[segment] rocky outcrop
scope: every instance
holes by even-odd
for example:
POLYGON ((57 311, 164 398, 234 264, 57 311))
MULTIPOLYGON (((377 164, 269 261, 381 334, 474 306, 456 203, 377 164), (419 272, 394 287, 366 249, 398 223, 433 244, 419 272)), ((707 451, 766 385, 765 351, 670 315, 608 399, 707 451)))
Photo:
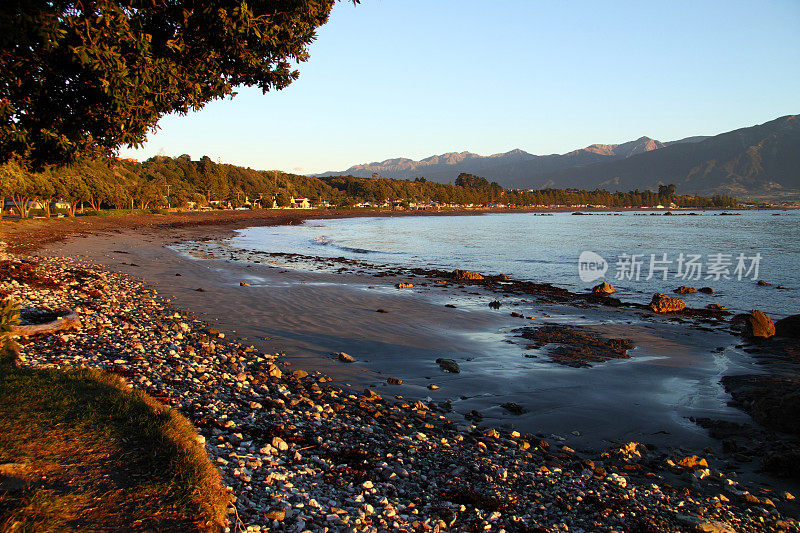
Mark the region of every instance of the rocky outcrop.
POLYGON ((744 332, 745 336, 753 338, 769 338, 775 335, 776 331, 775 325, 769 316, 758 310, 754 310, 749 314, 745 316, 744 323, 744 332))
POLYGON ((775 335, 781 337, 800 338, 800 314, 796 315, 792 315, 777 321, 775 324, 775 335))
POLYGON ((415 286, 411 283, 400 282, 402 283, 396 283, 395 287, 399 289, 409 288, 413 288, 415 286))
POLYGON ((604 282, 592 288, 592 294, 603 295, 607 295, 616 292, 616 290, 610 283, 604 282))
POLYGON ((453 273, 453 277, 454 279, 463 281, 466 280, 468 281, 483 280, 484 276, 478 273, 466 270, 455 269, 453 273))
POLYGON ((526 349, 539 349, 549 344, 557 345, 547 350, 548 354, 554 362, 567 366, 578 367, 586 367, 595 362, 603 362, 613 359, 630 358, 628 351, 634 347, 633 342, 628 339, 620 338, 606 338, 584 327, 551 324, 535 328, 522 328, 514 331, 521 337, 535 343, 527 345, 526 349))
POLYGON ((685 302, 681 299, 668 296, 660 293, 653 294, 653 296, 649 306, 654 312, 659 313, 679 312, 686 308, 685 302))

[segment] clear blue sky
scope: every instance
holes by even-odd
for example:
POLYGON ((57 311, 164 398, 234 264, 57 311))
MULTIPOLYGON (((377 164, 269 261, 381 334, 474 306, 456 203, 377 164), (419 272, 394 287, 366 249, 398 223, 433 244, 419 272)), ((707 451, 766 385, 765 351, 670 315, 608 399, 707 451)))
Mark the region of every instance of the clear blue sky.
POLYGON ((215 101, 190 116, 166 116, 141 150, 122 149, 121 156, 143 159, 157 154, 203 156, 260 169, 276 169, 304 173, 346 169, 353 164, 402 156, 417 159, 440 153, 467 150, 484 155, 520 148, 535 154, 561 153, 594 143, 619 143, 645 135, 662 140, 719 133, 800 112, 800 0, 631 2, 509 0, 363 0, 358 7, 346 1, 338 4, 310 50, 310 61, 300 65, 301 78, 285 90, 265 94, 245 87, 233 100, 215 101))

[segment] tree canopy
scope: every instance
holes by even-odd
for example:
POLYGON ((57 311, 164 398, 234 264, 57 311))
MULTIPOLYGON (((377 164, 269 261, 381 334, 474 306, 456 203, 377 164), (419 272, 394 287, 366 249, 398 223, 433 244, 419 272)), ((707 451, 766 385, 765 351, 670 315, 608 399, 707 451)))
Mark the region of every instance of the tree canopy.
POLYGON ((60 0, 4 0, 0 5, 0 163, 16 157, 29 169, 40 170, 47 166, 72 163, 81 155, 111 154, 121 145, 139 146, 163 114, 195 111, 211 100, 233 94, 236 86, 256 86, 265 91, 284 88, 299 76, 293 65, 308 59, 307 47, 315 37, 315 30, 326 21, 336 0, 97 0, 82 2, 60 0))

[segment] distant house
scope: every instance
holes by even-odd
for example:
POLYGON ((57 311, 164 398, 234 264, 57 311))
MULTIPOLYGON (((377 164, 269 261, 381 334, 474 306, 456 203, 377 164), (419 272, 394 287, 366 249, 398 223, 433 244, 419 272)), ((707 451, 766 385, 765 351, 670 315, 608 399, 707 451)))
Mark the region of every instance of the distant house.
POLYGON ((311 209, 311 204, 309 198, 296 198, 292 197, 291 200, 290 207, 294 208, 303 209, 311 209))

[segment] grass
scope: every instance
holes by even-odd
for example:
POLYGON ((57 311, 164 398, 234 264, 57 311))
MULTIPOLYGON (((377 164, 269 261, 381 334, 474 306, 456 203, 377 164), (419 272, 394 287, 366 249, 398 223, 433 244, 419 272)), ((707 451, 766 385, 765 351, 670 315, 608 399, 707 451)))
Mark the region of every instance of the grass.
POLYGON ((141 392, 131 390, 119 377, 92 369, 68 371, 21 368, 0 361, 0 531, 20 532, 81 531, 218 531, 225 522, 229 496, 221 485, 218 472, 211 462, 192 425, 178 413, 141 392))

